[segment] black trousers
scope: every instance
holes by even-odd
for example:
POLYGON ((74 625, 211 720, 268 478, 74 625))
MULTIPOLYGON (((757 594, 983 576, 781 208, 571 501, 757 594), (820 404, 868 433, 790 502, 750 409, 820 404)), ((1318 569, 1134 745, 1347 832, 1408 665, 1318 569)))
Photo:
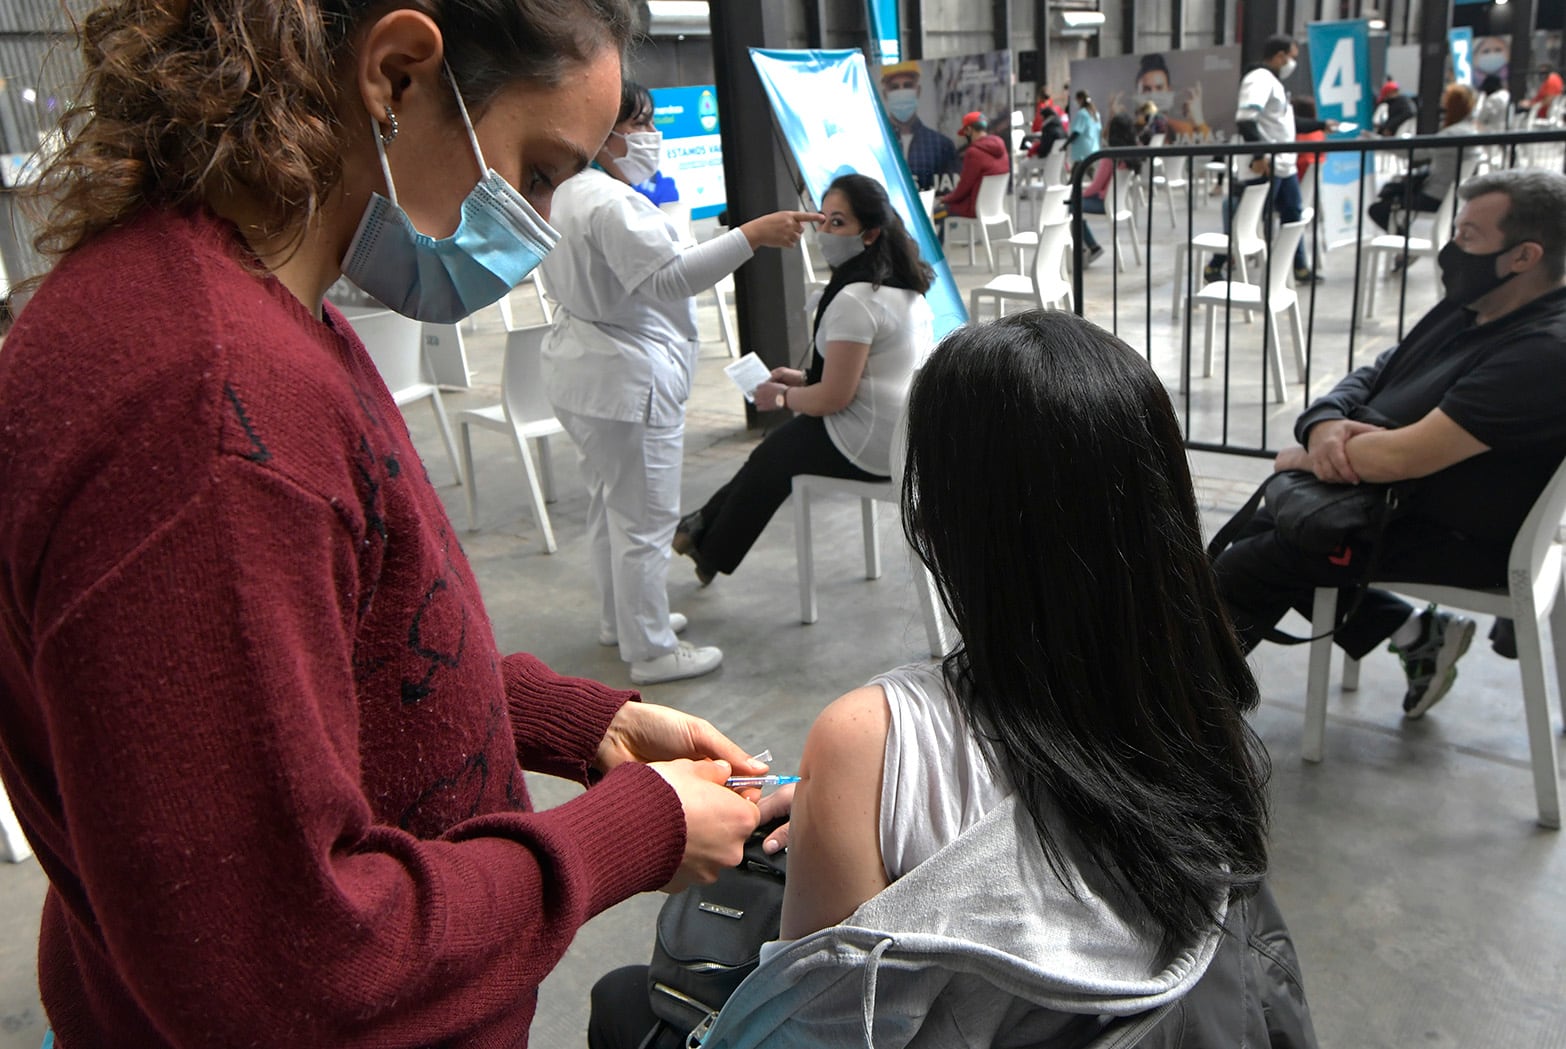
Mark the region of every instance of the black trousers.
POLYGON ((592 988, 587 1041, 589 1049, 683 1049, 687 1032, 677 1032, 665 1026, 649 1039, 650 1034, 661 1025, 650 1004, 647 979, 648 965, 632 965, 613 970, 598 980, 592 988))
MULTIPOLYGON (((1349 610, 1351 589, 1371 553, 1368 549, 1346 551, 1346 556, 1308 555, 1297 550, 1278 537, 1271 515, 1264 507, 1213 565, 1219 587, 1244 648, 1249 653, 1290 608, 1310 617, 1316 587, 1335 586, 1343 588, 1338 607, 1340 617, 1349 610)), ((1375 574, 1379 578, 1477 588, 1506 585, 1509 544, 1476 540, 1418 518, 1406 518, 1389 524, 1375 574)), ((1351 658, 1362 659, 1399 628, 1414 610, 1408 603, 1388 592, 1370 589, 1334 638, 1351 658)))
MULTIPOLYGON (((1443 201, 1416 190, 1410 198, 1406 198, 1401 183, 1389 183, 1378 198, 1367 207, 1367 215, 1384 231, 1392 232, 1391 222, 1394 212, 1403 210, 1406 204, 1411 205, 1410 212, 1437 212, 1443 201)), ((1406 216, 1400 223, 1400 233, 1406 231, 1409 221, 1406 216)))
POLYGON ((715 493, 701 509, 702 527, 697 546, 698 562, 704 570, 733 574, 791 490, 792 478, 801 474, 822 475, 853 480, 878 481, 887 479, 867 472, 852 464, 833 444, 822 417, 800 415, 769 433, 732 479, 715 493))

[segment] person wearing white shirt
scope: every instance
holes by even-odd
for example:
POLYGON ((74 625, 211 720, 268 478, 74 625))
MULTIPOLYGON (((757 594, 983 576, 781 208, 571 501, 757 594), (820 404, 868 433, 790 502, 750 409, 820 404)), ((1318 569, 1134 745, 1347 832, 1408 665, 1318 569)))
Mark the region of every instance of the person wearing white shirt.
MULTIPOLYGON (((1236 117, 1237 130, 1246 142, 1293 142, 1297 138, 1295 116, 1283 83, 1297 67, 1298 45, 1290 36, 1274 35, 1263 44, 1261 63, 1248 71, 1241 80, 1236 117)), ((1297 172, 1297 154, 1281 152, 1270 157, 1258 154, 1251 162, 1250 169, 1254 176, 1248 184, 1271 177, 1271 205, 1283 223, 1298 221, 1303 214, 1303 202, 1297 172)), ((1319 279, 1307 263, 1303 239, 1295 255, 1295 279, 1302 282, 1314 282, 1319 279)), ((1227 255, 1215 255, 1203 273, 1208 283, 1223 280, 1227 255)), ((1223 228, 1228 233, 1235 197, 1231 196, 1224 209, 1223 228)), ((1234 190, 1237 195, 1244 185, 1236 185, 1234 190)))
POLYGON ((880 182, 863 174, 847 174, 836 178, 821 199, 826 221, 816 241, 833 274, 817 307, 814 338, 815 358, 809 372, 779 367, 753 393, 758 410, 792 409, 799 415, 773 430, 752 453, 738 473, 697 511, 681 519, 673 550, 694 558, 699 579, 705 586, 718 573, 733 573, 791 490, 793 476, 807 474, 862 480, 883 480, 890 475, 894 431, 902 415, 911 378, 933 347, 933 312, 924 297, 934 278, 880 182))
POLYGON ((633 187, 658 169, 661 136, 654 127, 650 93, 638 84, 625 81, 617 123, 592 167, 556 190, 551 218, 562 238, 543 266, 546 282, 560 305, 542 355, 543 386, 558 419, 577 445, 589 494, 588 533, 600 602, 600 643, 618 646, 636 685, 700 676, 722 663, 721 649, 677 641, 686 617, 669 613, 666 583, 670 544, 678 521, 685 407, 697 361, 698 337, 693 297, 739 267, 760 247, 793 247, 816 214, 786 211, 760 217, 700 246, 633 187))

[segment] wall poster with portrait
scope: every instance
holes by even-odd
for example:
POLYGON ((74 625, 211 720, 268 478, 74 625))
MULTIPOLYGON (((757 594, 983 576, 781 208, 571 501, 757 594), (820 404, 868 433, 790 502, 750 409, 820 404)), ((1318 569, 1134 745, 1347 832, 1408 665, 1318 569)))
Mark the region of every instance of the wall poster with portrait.
POLYGON ((884 108, 918 188, 944 193, 955 187, 961 165, 957 134, 965 114, 976 110, 989 116, 991 131, 1005 139, 1009 135, 1012 106, 1012 57, 1010 51, 996 51, 973 55, 917 61, 912 60, 879 67, 874 71, 884 108))
POLYGON ((1214 138, 1226 139, 1234 134, 1239 82, 1242 70, 1238 45, 1215 48, 1159 52, 1077 60, 1071 63, 1070 83, 1074 100, 1077 91, 1086 90, 1098 109, 1104 127, 1115 113, 1123 113, 1134 118, 1144 103, 1151 102, 1167 123, 1170 139, 1204 141, 1214 138))

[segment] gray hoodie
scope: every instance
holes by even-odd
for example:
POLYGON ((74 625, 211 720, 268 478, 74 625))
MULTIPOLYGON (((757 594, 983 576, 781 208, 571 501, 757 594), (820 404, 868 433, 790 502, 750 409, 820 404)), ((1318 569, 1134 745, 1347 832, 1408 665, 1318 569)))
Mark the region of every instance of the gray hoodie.
MULTIPOLYGON (((1081 1045, 1111 1033, 1111 1020, 1136 1016, 1176 1003, 1203 977, 1225 933, 1217 924, 1169 955, 1159 951, 1157 934, 1138 904, 1067 844, 1075 899, 1048 866, 1031 819, 1013 795, 927 861, 860 906, 845 922, 772 949, 731 998, 701 1043, 704 1049, 780 1049, 809 1046, 933 1049, 1081 1045)), ((1146 1029, 1163 1014, 1155 1012, 1133 1026, 1146 1029)), ((1075 842, 1056 820, 1057 841, 1075 842)))

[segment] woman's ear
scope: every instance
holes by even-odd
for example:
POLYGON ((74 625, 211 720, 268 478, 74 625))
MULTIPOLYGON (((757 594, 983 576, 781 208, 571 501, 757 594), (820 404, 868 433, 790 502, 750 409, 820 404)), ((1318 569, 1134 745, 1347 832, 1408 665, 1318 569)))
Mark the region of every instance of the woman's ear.
POLYGON ((423 13, 409 9, 400 9, 388 13, 376 21, 366 30, 358 52, 356 75, 358 92, 369 115, 378 122, 389 105, 400 110, 409 89, 422 86, 443 104, 449 97, 450 88, 444 83, 443 35, 435 22, 423 13))
POLYGON ((878 239, 881 233, 881 228, 874 228, 867 231, 862 237, 863 241, 866 246, 873 245, 878 239))

